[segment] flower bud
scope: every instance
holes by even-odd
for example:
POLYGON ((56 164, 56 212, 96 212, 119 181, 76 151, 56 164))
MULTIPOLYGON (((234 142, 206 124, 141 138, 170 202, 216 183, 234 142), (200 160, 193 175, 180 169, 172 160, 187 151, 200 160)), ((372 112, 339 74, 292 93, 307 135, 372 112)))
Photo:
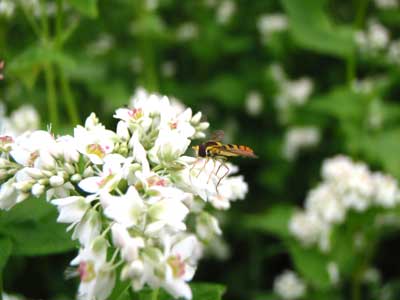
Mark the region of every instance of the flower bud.
POLYGON ((51 186, 53 187, 57 187, 63 185, 64 183, 64 179, 62 177, 58 176, 52 176, 49 181, 51 186))
POLYGON ((40 159, 41 167, 44 169, 48 170, 52 170, 55 168, 56 162, 52 155, 46 150, 40 150, 40 159))
POLYGON ((91 168, 90 166, 86 168, 83 173, 83 177, 88 177, 93 176, 94 172, 92 168, 92 166, 91 168))
POLYGON ((80 174, 75 174, 71 176, 70 180, 73 182, 78 182, 82 180, 82 178, 80 174))
POLYGON ((49 184, 49 179, 47 178, 42 179, 38 180, 38 184, 39 182, 41 185, 45 185, 45 186, 49 184))
POLYGON ((64 157, 67 162, 72 163, 77 163, 79 161, 80 155, 78 151, 74 149, 69 148, 65 148, 67 149, 64 149, 64 157))
POLYGON ((19 203, 23 201, 29 197, 31 195, 28 193, 21 193, 19 194, 18 195, 16 201, 16 203, 19 203))
POLYGON ((127 123, 123 121, 119 121, 117 125, 117 134, 122 140, 127 141, 130 139, 130 136, 127 123))
POLYGON ((64 166, 65 171, 69 174, 71 174, 71 175, 76 173, 75 167, 73 165, 69 163, 65 163, 64 166))
POLYGON ((30 191, 34 182, 33 180, 27 180, 23 181, 14 183, 14 187, 18 190, 26 193, 30 191))
POLYGON ((40 179, 44 177, 44 175, 42 171, 40 169, 36 168, 25 168, 25 173, 26 171, 27 175, 34 179, 40 179))
POLYGON ((32 186, 31 192, 34 196, 38 197, 43 194, 45 190, 45 186, 42 185, 38 183, 37 183, 32 186))
POLYGON ((200 122, 202 115, 202 114, 203 113, 199 112, 197 113, 192 117, 191 122, 194 124, 196 124, 200 122))

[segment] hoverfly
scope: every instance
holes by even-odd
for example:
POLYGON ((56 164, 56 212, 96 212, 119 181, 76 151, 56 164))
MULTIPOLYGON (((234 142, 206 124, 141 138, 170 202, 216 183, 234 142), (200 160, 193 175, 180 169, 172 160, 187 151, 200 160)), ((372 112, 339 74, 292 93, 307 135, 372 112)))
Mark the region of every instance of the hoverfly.
MULTIPOLYGON (((232 144, 225 144, 220 141, 224 138, 224 133, 222 130, 218 130, 212 135, 211 139, 199 145, 193 146, 192 148, 196 153, 197 158, 206 158, 205 162, 196 177, 198 177, 205 168, 209 160, 212 159, 214 166, 212 171, 209 176, 207 183, 210 181, 211 176, 214 172, 215 168, 215 162, 219 160, 220 164, 215 173, 217 177, 220 170, 223 166, 226 171, 218 180, 216 187, 217 194, 218 192, 218 187, 224 177, 225 178, 227 176, 230 170, 226 163, 229 157, 235 157, 239 156, 253 158, 258 158, 250 147, 244 145, 232 144)), ((198 160, 196 160, 191 170, 193 169, 198 160)))

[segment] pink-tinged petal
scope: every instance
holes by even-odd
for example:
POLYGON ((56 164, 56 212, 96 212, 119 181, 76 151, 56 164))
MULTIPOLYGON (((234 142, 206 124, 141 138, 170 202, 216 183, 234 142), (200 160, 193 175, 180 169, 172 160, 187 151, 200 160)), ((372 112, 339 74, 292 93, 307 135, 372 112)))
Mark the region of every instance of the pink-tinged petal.
POLYGON ((98 192, 102 181, 102 177, 96 176, 92 176, 94 177, 89 177, 84 179, 78 184, 81 189, 89 193, 94 193, 98 192))

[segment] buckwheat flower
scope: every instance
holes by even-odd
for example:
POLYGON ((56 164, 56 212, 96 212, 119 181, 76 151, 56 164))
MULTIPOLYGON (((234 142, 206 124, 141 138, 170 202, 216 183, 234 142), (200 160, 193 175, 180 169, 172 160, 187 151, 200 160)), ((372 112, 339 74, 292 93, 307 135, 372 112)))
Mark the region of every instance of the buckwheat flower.
POLYGON ((40 124, 40 118, 37 112, 33 106, 29 105, 23 105, 16 110, 11 113, 10 118, 10 125, 11 129, 15 137, 27 131, 32 131, 38 129, 40 124))
POLYGON ((167 164, 175 161, 181 156, 185 153, 191 141, 184 135, 172 130, 162 130, 159 134, 154 146, 149 152, 150 159, 155 163, 167 164))
POLYGON ((383 207, 388 208, 394 207, 395 205, 399 203, 400 197, 400 193, 397 182, 393 177, 377 172, 372 175, 372 180, 374 187, 374 198, 377 204, 383 207))
POLYGON ((171 78, 175 76, 176 72, 176 63, 172 61, 166 61, 162 63, 161 68, 161 72, 163 76, 167 78, 171 78))
POLYGON ((71 266, 78 266, 78 271, 80 278, 80 283, 78 293, 78 299, 90 299, 105 300, 110 295, 115 282, 115 274, 107 261, 107 241, 103 238, 100 237, 92 242, 90 245, 80 250, 79 255, 71 261, 71 266))
POLYGON ((9 18, 13 16, 15 9, 15 3, 12 1, 8 0, 4 0, 0 2, 0 16, 5 16, 3 17, 9 18))
POLYGON ((300 211, 297 211, 291 218, 289 222, 289 230, 296 238, 300 240, 303 245, 308 246, 314 244, 318 242, 320 238, 323 224, 320 218, 314 214, 300 211))
POLYGON ((104 210, 104 214, 111 219, 128 228, 136 225, 140 225, 145 219, 146 207, 143 200, 135 188, 131 186, 127 190, 126 194, 119 196, 110 196, 112 200, 107 202, 109 203, 104 210))
POLYGON ((164 254, 166 261, 165 279, 162 281, 161 286, 168 292, 176 298, 181 297, 188 299, 192 298, 191 290, 187 282, 191 280, 194 275, 196 263, 201 254, 196 251, 199 249, 199 243, 194 235, 190 235, 174 243, 171 248, 166 245, 164 254))
POLYGON ((122 156, 118 154, 108 154, 104 159, 104 163, 102 166, 102 170, 97 176, 93 176, 85 178, 79 183, 79 187, 85 191, 89 193, 98 194, 107 191, 111 191, 117 187, 121 179, 123 174, 122 169, 123 164, 126 159, 122 156))
POLYGON ((356 33, 355 40, 359 47, 361 52, 374 55, 378 52, 386 49, 390 41, 390 35, 388 30, 381 24, 377 21, 372 19, 368 21, 368 26, 366 31, 364 32, 361 31, 356 33))
POLYGON ((263 99, 261 93, 257 91, 250 91, 246 97, 245 102, 245 107, 248 114, 252 116, 256 116, 260 114, 263 108, 263 99))
POLYGON ((0 208, 8 210, 18 203, 18 193, 15 187, 14 188, 15 178, 13 177, 1 185, 0 190, 0 208))
POLYGON ((298 299, 304 296, 306 290, 306 286, 302 279, 294 272, 289 270, 285 270, 284 272, 277 277, 274 281, 274 292, 281 297, 286 300, 291 300, 298 299))
POLYGON ((61 223, 70 223, 75 224, 81 221, 83 217, 87 211, 90 207, 90 199, 80 196, 72 196, 64 198, 55 199, 50 202, 58 207, 59 215, 57 221, 61 223))
POLYGON ((272 34, 276 32, 280 32, 286 30, 288 27, 288 22, 287 18, 284 14, 280 14, 276 13, 278 14, 265 14, 260 16, 257 22, 257 27, 261 35, 264 39, 269 37, 272 34))
POLYGON ((91 43, 87 46, 87 51, 89 55, 97 56, 99 55, 103 55, 107 53, 111 50, 115 43, 113 36, 107 33, 101 33, 96 40, 91 43))
POLYGON ((125 226, 124 226, 119 223, 116 223, 111 226, 113 240, 113 244, 117 247, 121 249, 121 257, 126 261, 131 262, 139 259, 139 250, 145 246, 145 242, 142 237, 132 237, 128 231, 125 226))
POLYGON ((96 238, 100 236, 101 226, 102 228, 102 222, 101 217, 99 212, 94 209, 88 209, 85 213, 80 221, 72 224, 69 228, 70 230, 75 226, 74 231, 72 235, 72 240, 78 239, 82 245, 87 246, 91 244, 96 238))
POLYGON ((293 127, 288 130, 285 135, 283 149, 283 154, 286 159, 291 161, 295 159, 300 151, 305 148, 305 149, 310 148, 315 146, 319 143, 320 139, 320 132, 318 128, 309 126, 311 127, 293 127))
POLYGON ((333 285, 337 285, 339 283, 340 279, 340 275, 338 266, 336 262, 331 261, 331 262, 328 263, 327 268, 328 273, 330 281, 333 285))
POLYGON ((74 139, 76 144, 76 148, 79 152, 88 157, 91 162, 95 164, 102 164, 104 159, 106 155, 112 153, 115 143, 118 139, 117 135, 113 132, 107 129, 101 124, 99 123, 96 117, 93 113, 86 121, 85 127, 80 126, 78 125, 74 130, 74 139))
POLYGON ((307 195, 306 202, 306 207, 305 205, 307 211, 317 215, 325 222, 330 223, 339 223, 343 222, 345 217, 346 211, 345 207, 341 201, 340 197, 333 186, 329 184, 321 184, 314 189, 307 195))
POLYGON ((222 233, 221 229, 220 229, 218 221, 215 217, 210 214, 206 212, 201 212, 196 218, 196 233, 200 240, 205 241, 210 241, 214 239, 216 235, 221 235, 222 233))
POLYGON ((170 195, 168 195, 168 192, 165 192, 165 188, 160 188, 164 190, 160 192, 162 199, 150 206, 148 213, 150 220, 145 232, 150 235, 161 230, 165 226, 169 226, 172 230, 181 231, 186 230, 186 226, 183 221, 189 212, 189 210, 183 202, 187 197, 190 197, 190 195, 181 191, 180 189, 169 188, 170 195), (165 195, 161 194, 164 193, 165 195))
POLYGON ((397 0, 374 0, 375 5, 379 8, 382 9, 394 9, 399 7, 399 2, 398 4, 397 0))
POLYGON ((185 42, 190 41, 198 37, 199 31, 198 25, 192 22, 186 22, 181 24, 180 24, 176 31, 176 37, 178 41, 185 42))
POLYGON ((220 4, 217 9, 217 22, 221 24, 226 24, 230 21, 234 14, 236 10, 236 3, 232 0, 223 0, 220 4))

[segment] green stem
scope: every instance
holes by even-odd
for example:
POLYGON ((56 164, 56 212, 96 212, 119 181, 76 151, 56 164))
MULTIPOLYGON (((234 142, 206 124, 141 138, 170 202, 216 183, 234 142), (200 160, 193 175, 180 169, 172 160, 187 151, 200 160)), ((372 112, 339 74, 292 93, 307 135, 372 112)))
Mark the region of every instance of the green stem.
POLYGON ((158 298, 159 289, 157 289, 159 288, 155 289, 152 291, 151 300, 157 300, 158 298))
POLYGON ((41 36, 42 36, 40 27, 36 21, 32 16, 27 10, 25 6, 22 2, 23 1, 19 1, 20 6, 22 9, 23 13, 29 24, 32 29, 36 35, 37 37, 41 38, 41 36))
POLYGON ((56 47, 60 47, 61 45, 62 32, 63 20, 63 0, 57 0, 57 5, 56 22, 55 27, 56 25, 56 47))
POLYGON ((67 78, 63 69, 59 68, 60 73, 59 71, 60 81, 61 87, 67 109, 68 114, 72 124, 79 124, 80 122, 79 114, 78 113, 75 100, 71 89, 69 79, 67 78))
POLYGON ((58 118, 57 101, 56 96, 55 77, 53 67, 51 64, 47 63, 44 68, 45 74, 46 87, 47 95, 47 99, 49 115, 50 122, 51 122, 53 129, 57 129, 58 127, 58 118))
MULTIPOLYGON (((354 29, 358 30, 362 28, 366 14, 368 6, 368 0, 358 0, 355 18, 354 20, 353 27, 354 29)), ((356 77, 356 52, 354 51, 347 57, 346 64, 346 76, 348 85, 351 85, 356 77)))
POLYGON ((361 300, 361 285, 360 278, 358 278, 358 275, 353 278, 351 289, 351 299, 354 300, 361 300))
POLYGON ((3 288, 3 283, 2 272, 0 272, 0 300, 3 300, 3 291, 4 293, 3 288))

